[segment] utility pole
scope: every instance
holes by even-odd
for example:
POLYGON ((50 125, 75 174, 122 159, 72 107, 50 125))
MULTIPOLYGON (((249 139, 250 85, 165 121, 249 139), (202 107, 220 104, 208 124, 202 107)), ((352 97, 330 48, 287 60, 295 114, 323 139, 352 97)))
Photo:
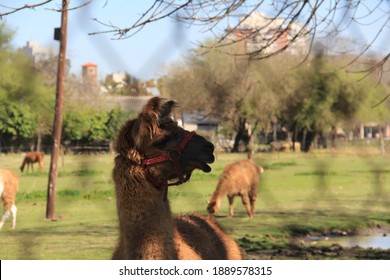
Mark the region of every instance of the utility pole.
POLYGON ((62 0, 61 23, 61 28, 55 32, 55 39, 60 41, 57 76, 56 95, 55 113, 52 136, 53 136, 53 144, 51 156, 50 168, 48 184, 47 197, 46 219, 55 220, 56 184, 58 172, 58 160, 61 146, 62 126, 62 117, 64 93, 64 82, 66 74, 66 57, 67 35, 68 13, 68 0, 62 0))

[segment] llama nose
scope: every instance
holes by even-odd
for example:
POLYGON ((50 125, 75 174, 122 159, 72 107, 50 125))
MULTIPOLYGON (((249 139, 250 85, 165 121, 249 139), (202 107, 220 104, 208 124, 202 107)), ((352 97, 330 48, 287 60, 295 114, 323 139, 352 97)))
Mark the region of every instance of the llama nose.
POLYGON ((205 148, 209 149, 213 151, 214 151, 214 144, 210 142, 208 142, 204 145, 205 147, 205 148))
POLYGON ((205 161, 212 164, 215 160, 214 153, 214 145, 212 143, 208 142, 205 144, 204 145, 204 150, 207 151, 208 155, 209 158, 205 161))
POLYGON ((203 151, 210 155, 211 157, 212 155, 212 160, 211 160, 213 163, 214 159, 214 145, 212 143, 208 142, 204 144, 203 147, 203 151))

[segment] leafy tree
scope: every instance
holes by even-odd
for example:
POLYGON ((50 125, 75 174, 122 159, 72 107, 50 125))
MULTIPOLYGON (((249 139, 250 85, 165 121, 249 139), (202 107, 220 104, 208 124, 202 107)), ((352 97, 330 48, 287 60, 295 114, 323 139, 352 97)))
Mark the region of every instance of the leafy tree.
POLYGON ((17 149, 22 143, 30 141, 31 137, 36 130, 37 126, 37 116, 30 107, 24 104, 20 104, 8 102, 0 99, 0 139, 2 139, 1 144, 7 147, 11 147, 12 152, 16 146, 17 149))
POLYGON ((64 114, 63 125, 63 133, 62 135, 63 141, 67 141, 76 142, 83 140, 83 139, 88 132, 88 127, 86 118, 86 114, 84 114, 78 111, 72 111, 74 110, 67 112, 64 114))
POLYGON ((0 25, 0 46, 1 54, 4 55, 4 54, 10 47, 10 43, 14 35, 14 32, 7 27, 4 22, 1 22, 0 25))
POLYGON ((124 83, 125 83, 124 88, 124 95, 137 96, 145 96, 150 95, 147 91, 145 87, 141 81, 135 77, 127 73, 126 72, 124 83))
POLYGON ((115 137, 117 132, 128 116, 128 115, 118 108, 115 108, 108 111, 98 111, 90 108, 87 108, 83 110, 67 110, 64 117, 63 126, 63 141, 72 143, 73 144, 82 144, 99 143, 108 141, 112 141, 115 137))
POLYGON ((260 127, 266 127, 270 119, 276 119, 279 115, 279 110, 281 97, 275 93, 282 86, 279 79, 276 83, 276 78, 280 73, 275 68, 274 61, 249 61, 245 58, 229 55, 229 51, 237 51, 235 45, 225 49, 226 52, 212 51, 202 56, 197 56, 196 52, 187 58, 184 64, 175 64, 168 75, 159 81, 159 88, 162 95, 167 95, 180 101, 181 105, 188 110, 200 110, 221 120, 223 125, 227 130, 227 134, 236 135, 232 152, 244 151, 250 149, 250 141, 256 130, 260 127), (275 81, 271 83, 268 79, 275 81))
POLYGON ((1 135, 3 143, 20 143, 39 135, 43 127, 48 126, 52 110, 52 102, 53 98, 51 89, 45 85, 42 77, 32 63, 32 61, 21 52, 13 50, 9 44, 12 38, 13 34, 4 24, 0 24, 0 105, 3 118, 2 125, 4 133, 1 135), (11 120, 6 120, 7 116, 16 118, 15 123, 11 120), (10 132, 14 129, 21 130, 18 132, 10 132), (18 128, 14 127, 17 122, 18 128), (23 121, 19 119, 27 118, 23 121))
POLYGON ((361 84, 354 82, 347 76, 340 72, 328 71, 326 58, 320 50, 315 56, 311 62, 297 72, 296 77, 300 82, 287 98, 285 103, 288 104, 282 111, 282 118, 289 128, 294 133, 293 138, 301 142, 301 149, 306 152, 310 150, 311 145, 317 135, 321 135, 335 127, 341 123, 352 119, 359 115, 359 111, 366 105, 369 95, 366 88, 361 84))
POLYGON ((107 113, 106 130, 107 137, 110 141, 114 140, 117 135, 117 133, 128 118, 134 118, 138 115, 137 114, 136 112, 125 112, 119 108, 113 108, 107 113))
MULTIPOLYGON (((202 56, 190 55, 183 63, 173 65, 167 75, 159 81, 159 88, 162 95, 171 97, 179 101, 186 110, 199 110, 219 118, 225 128, 229 128, 235 134, 234 152, 244 149, 248 149, 251 137, 258 127, 265 129, 271 124, 280 124, 292 132, 293 139, 301 141, 301 148, 305 151, 309 151, 311 144, 318 135, 325 137, 331 128, 360 116, 362 109, 367 107, 374 100, 381 100, 384 93, 383 89, 374 86, 370 77, 358 83, 343 71, 333 71, 335 64, 320 51, 314 57, 296 69, 292 70, 286 65, 297 65, 301 58, 294 56, 282 55, 276 56, 265 61, 251 61, 219 51, 211 51, 202 56)), ((386 117, 386 110, 382 108, 382 117, 386 117)))

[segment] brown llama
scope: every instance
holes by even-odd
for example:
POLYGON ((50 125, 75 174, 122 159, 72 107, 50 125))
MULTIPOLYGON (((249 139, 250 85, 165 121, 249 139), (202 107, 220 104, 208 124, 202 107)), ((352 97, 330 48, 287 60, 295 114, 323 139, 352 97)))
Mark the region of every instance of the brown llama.
POLYGON ((234 196, 240 196, 245 207, 248 216, 253 217, 255 210, 255 204, 257 197, 257 190, 259 182, 259 175, 265 171, 262 167, 258 166, 251 160, 252 156, 252 152, 248 152, 248 159, 240 160, 230 164, 225 167, 221 175, 216 189, 208 203, 207 209, 210 215, 215 214, 220 208, 223 198, 227 196, 229 203, 229 217, 234 217, 234 196))
POLYGON ((176 217, 172 215, 167 197, 168 187, 186 182, 190 177, 193 170, 197 168, 205 172, 210 172, 212 168, 207 164, 214 162, 214 145, 194 132, 189 132, 178 126, 170 115, 175 103, 154 96, 147 103, 137 119, 130 120, 121 128, 116 141, 115 150, 117 154, 113 171, 113 177, 115 185, 120 234, 118 244, 112 258, 119 259, 241 259, 240 249, 236 242, 219 227, 212 219, 198 215, 185 215, 176 217))
POLYGON ((31 170, 34 171, 33 166, 34 163, 38 163, 39 167, 39 169, 37 170, 41 171, 43 167, 43 165, 44 153, 42 152, 36 151, 38 152, 30 152, 25 155, 24 159, 20 168, 21 172, 25 171, 24 170, 25 165, 27 164, 27 168, 26 172, 28 172, 30 166, 31 166, 31 170))
POLYGON ((16 223, 16 218, 17 208, 15 204, 15 200, 18 189, 19 181, 18 176, 14 173, 8 170, 0 169, 0 194, 4 208, 4 213, 1 220, 0 225, 0 231, 8 217, 9 217, 11 213, 13 217, 12 222, 12 229, 15 229, 16 223))

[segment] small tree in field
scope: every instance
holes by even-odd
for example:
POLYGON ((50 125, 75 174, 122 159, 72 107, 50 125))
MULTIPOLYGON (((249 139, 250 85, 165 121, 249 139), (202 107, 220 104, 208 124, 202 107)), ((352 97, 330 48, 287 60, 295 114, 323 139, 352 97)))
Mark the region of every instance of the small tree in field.
MULTIPOLYGON (((0 136, 2 145, 11 146, 11 149, 16 149, 20 147, 30 149, 30 146, 34 146, 32 139, 37 137, 39 142, 41 128, 47 126, 51 123, 49 117, 52 112, 51 108, 53 99, 50 93, 52 90, 49 86, 45 84, 45 80, 38 69, 32 64, 31 60, 22 53, 11 48, 10 43, 13 37, 13 32, 7 28, 5 24, 0 24, 0 123, 0 136)), ((36 146, 39 150, 39 145, 36 146)))
MULTIPOLYGON (((366 86, 370 83, 358 83, 340 72, 329 71, 328 59, 325 55, 320 50, 307 65, 299 70, 296 77, 300 82, 286 98, 285 102, 287 105, 282 111, 282 120, 293 133, 293 139, 301 142, 301 150, 308 152, 316 136, 320 135, 327 136, 327 133, 333 129, 339 124, 357 117, 362 108, 370 106, 367 101, 370 97, 368 93, 370 87, 366 86)), ((380 93, 384 90, 379 88, 375 92, 380 93)), ((378 97, 377 93, 373 94, 378 97)))

